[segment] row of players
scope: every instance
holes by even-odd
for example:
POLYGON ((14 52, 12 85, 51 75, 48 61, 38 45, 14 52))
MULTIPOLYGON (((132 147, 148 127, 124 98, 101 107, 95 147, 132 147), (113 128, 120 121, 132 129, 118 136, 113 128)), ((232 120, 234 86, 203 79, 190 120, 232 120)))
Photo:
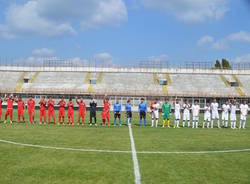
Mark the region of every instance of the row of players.
MULTIPOLYGON (((152 101, 150 105, 150 111, 152 119, 152 127, 158 126, 159 114, 159 110, 162 109, 163 121, 162 126, 165 127, 167 121, 168 128, 170 125, 170 118, 172 105, 167 98, 161 106, 158 100, 152 101)), ((21 97, 18 98, 11 95, 7 98, 5 94, 3 101, 0 97, 0 120, 2 113, 2 102, 7 101, 7 108, 5 114, 5 119, 4 123, 6 123, 8 116, 10 116, 10 123, 12 123, 13 113, 13 103, 16 101, 17 105, 18 123, 21 119, 25 122, 24 114, 25 104, 21 97)), ((211 128, 213 128, 214 121, 217 120, 217 127, 220 128, 220 119, 218 109, 219 106, 215 98, 211 105, 208 102, 205 108, 204 119, 202 126, 209 128, 211 123, 211 128), (212 116, 212 122, 211 119, 211 114, 212 116)), ((192 128, 198 128, 200 112, 200 107, 197 101, 191 106, 186 99, 183 108, 183 127, 185 127, 186 121, 189 128, 190 126, 190 109, 193 116, 192 128)), ((65 107, 67 106, 68 110, 67 114, 69 126, 74 124, 74 104, 71 98, 67 103, 62 97, 57 105, 59 105, 58 124, 65 124, 65 107)), ((227 101, 222 107, 222 126, 228 128, 229 113, 230 111, 230 116, 231 128, 236 129, 236 101, 233 99, 231 104, 227 101)), ((51 97, 46 101, 44 96, 39 102, 40 106, 40 124, 46 123, 46 107, 48 107, 48 121, 50 124, 51 116, 53 119, 53 123, 55 123, 55 102, 51 97)), ((84 126, 84 122, 86 113, 86 105, 82 97, 79 99, 75 98, 79 108, 78 119, 78 126, 81 122, 84 126)), ((106 125, 106 119, 107 121, 107 125, 110 125, 110 105, 109 100, 105 94, 104 103, 104 107, 101 114, 102 116, 103 125, 106 125)), ((147 104, 144 102, 144 98, 141 98, 140 104, 138 105, 139 125, 142 126, 142 120, 144 120, 144 125, 146 125, 147 104)), ((173 104, 174 108, 174 114, 175 118, 174 127, 179 128, 181 116, 181 106, 178 99, 176 99, 173 104)), ((244 100, 240 107, 241 116, 239 128, 245 128, 248 111, 248 106, 244 100)), ((31 96, 27 103, 27 107, 29 116, 29 122, 34 124, 35 114, 35 101, 31 96)), ((119 119, 119 125, 121 125, 121 118, 122 106, 117 99, 113 107, 114 117, 114 125, 116 125, 116 120, 119 119)), ((92 120, 93 118, 96 126, 96 112, 97 104, 93 98, 90 103, 90 125, 92 125, 92 120)), ((132 106, 129 99, 125 107, 127 118, 127 125, 131 124, 132 116, 132 106)))
MULTIPOLYGON (((219 112, 219 104, 215 98, 212 103, 207 103, 204 109, 204 120, 202 124, 202 128, 206 127, 209 128, 211 123, 211 128, 215 127, 214 126, 214 121, 217 120, 217 128, 221 128, 219 112)), ((192 112, 192 128, 198 128, 200 113, 200 108, 197 99, 192 106, 189 103, 186 99, 183 105, 183 121, 182 126, 185 127, 186 121, 189 128, 190 126, 190 115, 192 112)), ((237 109, 235 100, 232 100, 232 102, 226 101, 226 103, 222 105, 222 128, 228 128, 229 115, 230 113, 230 123, 232 129, 236 129, 236 124, 237 120, 236 111, 237 109)), ((248 107, 247 102, 245 99, 240 106, 240 121, 239 128, 245 129, 248 112, 248 107)), ((160 104, 157 100, 150 103, 150 107, 152 115, 152 127, 154 127, 154 122, 157 127, 159 116, 159 112, 160 104)), ((162 106, 163 120, 163 128, 165 125, 166 120, 170 128, 170 122, 171 104, 167 98, 165 102, 162 106)), ((173 104, 174 108, 174 117, 175 121, 174 124, 174 128, 179 128, 181 117, 181 106, 178 99, 175 99, 173 104)))

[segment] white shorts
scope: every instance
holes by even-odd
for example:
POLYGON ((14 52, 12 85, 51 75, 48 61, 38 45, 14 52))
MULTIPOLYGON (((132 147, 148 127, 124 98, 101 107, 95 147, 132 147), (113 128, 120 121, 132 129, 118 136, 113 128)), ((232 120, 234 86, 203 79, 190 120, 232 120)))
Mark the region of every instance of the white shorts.
POLYGON ((180 120, 181 118, 181 117, 180 113, 175 113, 175 118, 176 120, 180 120))
POLYGON ((199 116, 193 116, 193 121, 199 121, 199 116))
POLYGON ((190 121, 190 113, 184 113, 183 116, 183 121, 190 121))
POLYGON ((212 112, 212 119, 219 119, 219 113, 217 112, 212 112))
POLYGON ((228 113, 224 113, 223 111, 222 116, 222 120, 228 121, 229 117, 228 113))
POLYGON ((230 114, 230 120, 232 121, 236 121, 236 114, 230 114))
POLYGON ((240 119, 244 121, 246 121, 246 115, 242 115, 242 113, 240 119))
POLYGON ((152 114, 152 119, 159 119, 159 111, 153 111, 152 114))
POLYGON ((210 123, 211 119, 211 114, 207 114, 205 113, 204 117, 204 121, 209 121, 210 123))

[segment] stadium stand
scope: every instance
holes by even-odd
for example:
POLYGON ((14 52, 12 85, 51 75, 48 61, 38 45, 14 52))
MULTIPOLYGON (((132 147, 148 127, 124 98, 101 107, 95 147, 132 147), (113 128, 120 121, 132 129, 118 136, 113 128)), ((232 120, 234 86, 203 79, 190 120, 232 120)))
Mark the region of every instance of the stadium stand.
POLYGON ((80 95, 91 95, 102 96, 107 93, 109 96, 140 97, 140 96, 147 97, 161 97, 168 96, 173 97, 177 96, 182 97, 217 97, 226 98, 230 97, 245 98, 250 96, 250 89, 249 85, 250 75, 250 70, 245 70, 229 71, 206 69, 193 70, 189 69, 157 69, 129 68, 87 68, 82 67, 76 68, 44 67, 46 68, 33 67, 6 67, 0 66, 0 93, 16 93, 20 94, 49 95, 57 94, 80 95))
POLYGON ((19 89, 20 88, 22 87, 21 85, 22 79, 21 79, 24 74, 24 72, 20 72, 6 71, 0 71, 0 89, 4 90, 7 89, 12 90, 14 92, 17 87, 18 89, 18 85, 20 85, 19 89))
POLYGON ((39 73, 32 74, 34 73, 29 74, 31 77, 29 82, 24 84, 22 88, 22 92, 27 92, 37 90, 48 91, 59 90, 57 91, 67 89, 72 91, 75 89, 79 89, 84 92, 88 92, 87 91, 89 84, 84 82, 85 78, 87 78, 88 74, 89 73, 77 72, 39 72, 39 73))
POLYGON ((237 75, 237 77, 240 82, 240 86, 244 91, 247 97, 248 96, 249 98, 250 94, 250 75, 237 75))
POLYGON ((211 96, 219 96, 217 97, 226 96, 231 96, 231 97, 235 96, 239 96, 239 94, 234 90, 236 89, 232 88, 224 83, 221 79, 221 75, 205 74, 170 74, 172 84, 173 85, 168 87, 169 94, 173 94, 177 95, 186 94, 186 96, 191 96, 195 95, 204 94, 204 96, 210 95, 211 96))

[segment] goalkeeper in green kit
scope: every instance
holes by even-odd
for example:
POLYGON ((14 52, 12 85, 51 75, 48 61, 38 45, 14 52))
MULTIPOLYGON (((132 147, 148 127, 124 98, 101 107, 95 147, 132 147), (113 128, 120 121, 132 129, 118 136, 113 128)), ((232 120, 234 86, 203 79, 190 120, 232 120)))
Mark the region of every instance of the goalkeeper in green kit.
POLYGON ((167 120, 168 129, 169 127, 170 129, 170 119, 171 107, 171 103, 170 105, 169 99, 166 99, 164 103, 162 105, 163 121, 163 129, 165 126, 167 120))

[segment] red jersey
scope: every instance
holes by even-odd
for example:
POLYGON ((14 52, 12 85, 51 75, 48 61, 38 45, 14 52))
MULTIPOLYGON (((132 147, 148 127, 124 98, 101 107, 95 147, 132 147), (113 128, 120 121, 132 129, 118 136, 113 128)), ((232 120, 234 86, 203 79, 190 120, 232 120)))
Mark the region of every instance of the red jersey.
POLYGON ((13 109, 13 104, 14 100, 9 98, 7 100, 7 109, 13 109))
POLYGON ((68 102, 67 107, 68 105, 68 111, 72 111, 71 112, 74 110, 74 106, 73 102, 68 102))
POLYGON ((86 111, 86 105, 84 101, 77 101, 77 103, 79 106, 79 111, 84 112, 86 111))
POLYGON ((16 101, 18 109, 21 110, 23 110, 25 106, 25 104, 23 100, 20 100, 16 101))
POLYGON ((31 99, 29 99, 28 102, 28 110, 35 110, 35 100, 31 99))
POLYGON ((42 100, 39 102, 40 106, 40 110, 45 110, 46 108, 46 100, 42 100))
POLYGON ((109 101, 105 100, 104 101, 104 107, 105 111, 109 111, 110 109, 110 105, 109 101))
POLYGON ((106 119, 106 114, 103 110, 101 114, 102 118, 102 119, 106 119))
POLYGON ((0 111, 2 108, 2 102, 3 102, 0 98, 0 111))
POLYGON ((154 106, 155 102, 156 101, 152 101, 150 105, 150 110, 154 110, 153 104, 154 106))
POLYGON ((59 105, 59 110, 64 110, 65 108, 66 103, 65 100, 60 100, 59 105))
POLYGON ((54 100, 48 100, 47 105, 48 103, 48 109, 50 110, 54 110, 54 104, 55 104, 54 100))

